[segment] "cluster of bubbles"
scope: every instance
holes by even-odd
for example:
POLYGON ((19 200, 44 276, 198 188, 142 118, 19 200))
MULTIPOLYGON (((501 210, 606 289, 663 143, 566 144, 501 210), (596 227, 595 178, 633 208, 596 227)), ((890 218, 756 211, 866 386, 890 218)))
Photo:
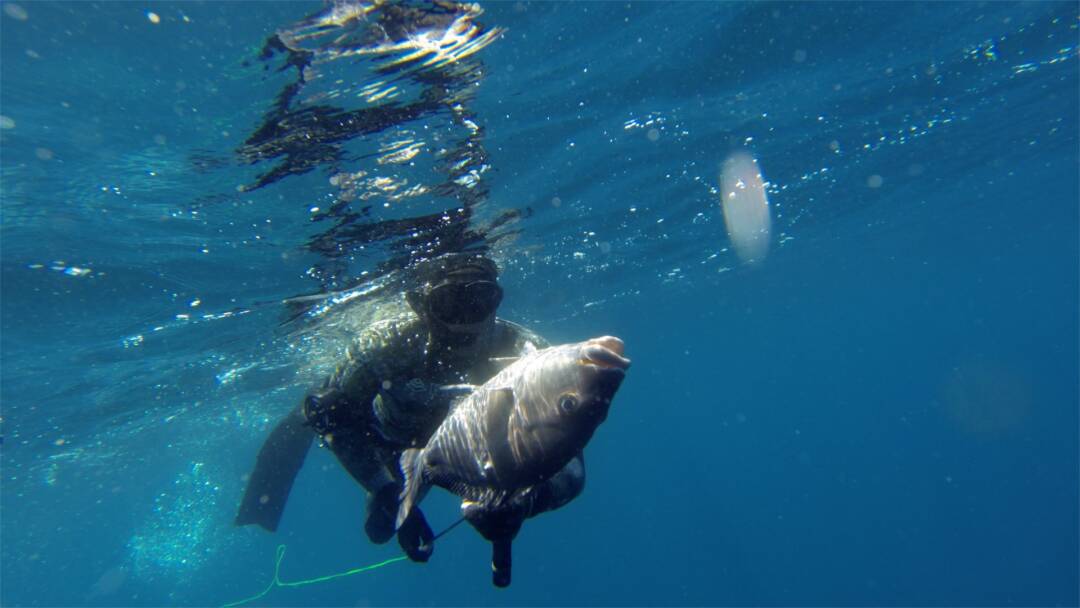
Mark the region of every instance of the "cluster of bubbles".
POLYGON ((221 541, 229 537, 223 530, 229 523, 220 519, 222 512, 218 505, 222 492, 221 486, 211 468, 201 462, 194 462, 177 476, 172 487, 156 496, 151 516, 138 528, 128 543, 132 565, 136 574, 147 581, 159 578, 168 580, 185 579, 193 575, 214 555, 222 549, 221 541))

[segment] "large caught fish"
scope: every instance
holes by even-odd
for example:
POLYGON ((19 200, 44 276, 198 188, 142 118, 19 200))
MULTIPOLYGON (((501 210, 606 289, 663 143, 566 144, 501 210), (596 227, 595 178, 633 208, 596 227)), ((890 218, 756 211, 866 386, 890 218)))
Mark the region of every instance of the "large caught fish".
POLYGON ((509 584, 509 544, 524 518, 532 515, 524 505, 536 491, 535 487, 557 476, 581 451, 607 415, 612 400, 631 362, 623 356, 624 346, 619 338, 605 336, 582 342, 551 347, 525 354, 456 404, 423 448, 404 450, 400 462, 405 483, 397 520, 399 526, 434 484, 463 497, 462 510, 471 523, 495 544, 496 585, 509 584), (499 579, 500 561, 505 562, 505 578, 499 579))

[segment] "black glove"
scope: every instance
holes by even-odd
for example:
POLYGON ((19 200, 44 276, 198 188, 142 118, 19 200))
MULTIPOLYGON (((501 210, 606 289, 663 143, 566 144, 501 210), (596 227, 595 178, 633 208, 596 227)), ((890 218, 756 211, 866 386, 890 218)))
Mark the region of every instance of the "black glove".
POLYGON ((409 558, 415 562, 427 562, 433 551, 434 534, 419 508, 414 507, 411 512, 397 532, 399 544, 409 558))

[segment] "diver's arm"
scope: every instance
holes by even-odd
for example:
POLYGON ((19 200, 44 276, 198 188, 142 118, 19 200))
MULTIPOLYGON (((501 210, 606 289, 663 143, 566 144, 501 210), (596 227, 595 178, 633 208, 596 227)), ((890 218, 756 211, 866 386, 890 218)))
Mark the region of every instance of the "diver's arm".
POLYGON ((299 406, 284 417, 273 429, 260 450, 253 472, 249 478, 236 520, 236 525, 257 524, 272 532, 278 527, 293 483, 302 466, 315 434, 323 438, 332 448, 347 470, 368 489, 382 487, 388 478, 375 453, 373 442, 364 441, 363 433, 370 429, 370 404, 377 390, 377 382, 367 363, 373 360, 370 352, 378 341, 363 334, 349 351, 347 358, 319 388, 307 394, 299 406), (338 446, 332 443, 336 435, 338 446))
POLYGON ((490 509, 475 505, 468 507, 463 504, 463 512, 465 517, 483 537, 492 543, 492 582, 497 587, 508 587, 511 582, 512 560, 512 543, 525 519, 561 507, 580 494, 584 486, 584 457, 580 452, 565 467, 544 483, 532 487, 515 497, 510 504, 490 509))
POLYGON ((560 508, 578 496, 583 491, 585 483, 585 473, 583 452, 579 452, 567 465, 553 476, 544 482, 533 487, 525 496, 526 503, 525 508, 526 518, 532 517, 544 512, 560 508))
POLYGON ((492 544, 492 560, 491 564, 493 584, 497 587, 507 587, 511 581, 512 557, 512 542, 518 533, 525 518, 519 509, 505 509, 501 508, 491 511, 479 508, 466 510, 465 517, 482 536, 492 544))
POLYGON ((378 451, 379 438, 375 427, 371 404, 377 392, 379 380, 370 363, 379 356, 378 349, 371 346, 370 341, 361 339, 349 349, 346 359, 324 383, 320 389, 313 391, 306 396, 302 407, 307 423, 332 451, 349 474, 369 492, 374 493, 392 481, 381 460, 378 451))
POLYGON ((371 414, 370 405, 378 390, 378 378, 372 367, 372 363, 380 358, 381 342, 365 330, 347 350, 345 359, 325 381, 320 388, 312 391, 305 397, 302 408, 308 423, 316 433, 329 442, 334 433, 345 432, 361 427, 368 428, 371 414))

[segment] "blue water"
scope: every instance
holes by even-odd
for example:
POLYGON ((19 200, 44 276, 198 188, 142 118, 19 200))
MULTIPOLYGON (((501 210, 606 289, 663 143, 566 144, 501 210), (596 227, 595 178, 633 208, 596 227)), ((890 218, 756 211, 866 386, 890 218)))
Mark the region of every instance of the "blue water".
MULTIPOLYGON (((271 591, 258 605, 1078 605, 1078 202, 1080 198, 1078 11, 1076 3, 584 3, 486 3, 479 23, 506 32, 473 57, 484 66, 468 103, 487 153, 474 224, 489 225, 505 209, 519 212, 493 248, 507 293, 500 314, 561 343, 609 333, 623 338, 634 363, 607 419, 587 449, 588 485, 576 502, 526 523, 515 544, 514 583, 504 591, 490 586, 488 544, 464 525, 440 540, 430 564, 402 563, 322 584, 271 591), (753 153, 768 184, 772 229, 768 257, 748 264, 733 250, 721 211, 718 175, 723 158, 738 149, 753 153)), ((285 542, 284 581, 320 576, 395 557, 396 545, 371 546, 362 533, 363 494, 325 450, 312 450, 276 535, 231 525, 247 474, 268 431, 332 365, 345 340, 332 312, 283 325, 286 298, 343 285, 402 251, 383 241, 334 261, 305 245, 332 225, 310 209, 333 203, 341 172, 384 171, 364 149, 384 144, 397 128, 349 140, 347 157, 255 189, 246 188, 281 159, 249 164, 238 153, 294 73, 257 58, 268 36, 321 9, 319 3, 4 3, 0 20, 2 447, 0 602, 5 605, 220 605, 258 593, 272 576, 275 546, 285 542)), ((305 95, 372 82, 367 63, 335 61, 305 95)), ((429 192, 386 208, 373 198, 373 219, 439 213, 454 201, 429 192)), ((424 504, 436 529, 457 518, 456 501, 437 490, 424 504)), ((437 114, 406 125, 418 139, 450 126, 437 114)), ((413 185, 436 144, 417 156, 413 185)))

